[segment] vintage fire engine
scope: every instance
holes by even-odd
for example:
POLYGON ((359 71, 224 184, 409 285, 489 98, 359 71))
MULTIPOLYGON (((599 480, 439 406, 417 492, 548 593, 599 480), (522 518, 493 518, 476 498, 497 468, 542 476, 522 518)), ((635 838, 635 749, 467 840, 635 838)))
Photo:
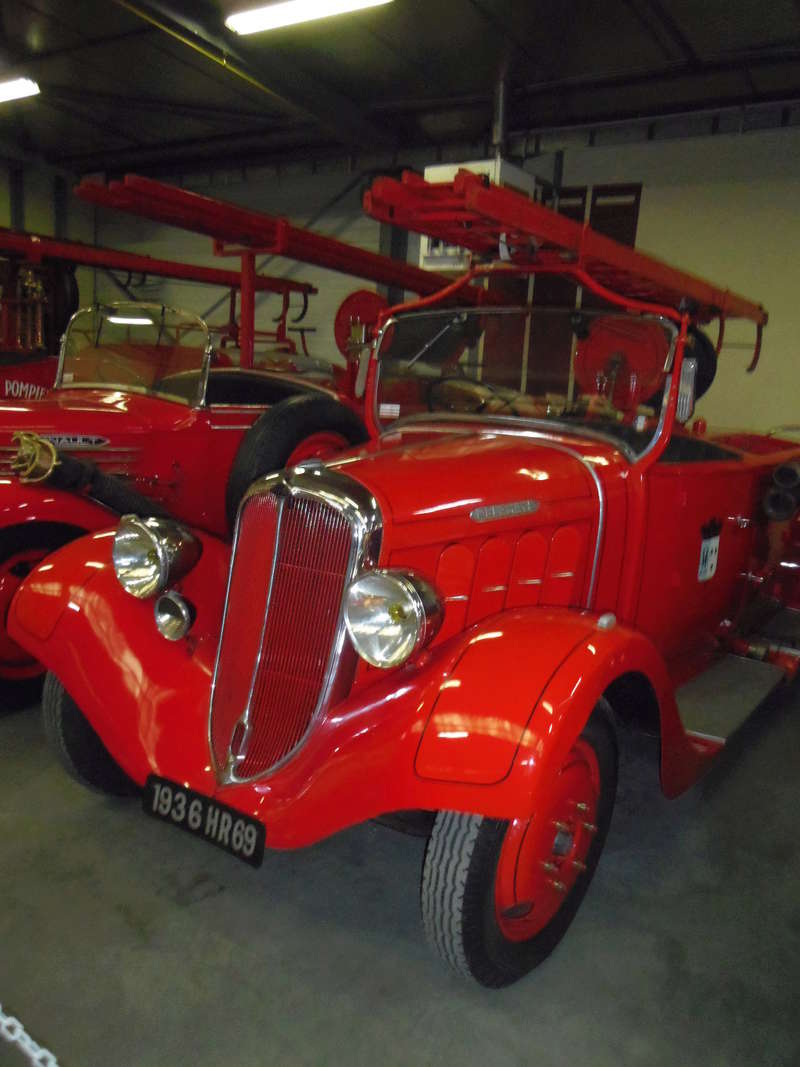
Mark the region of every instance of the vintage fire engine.
MULTIPOLYGON (((71 316, 53 389, 11 386, 0 416, 0 709, 32 705, 40 695, 43 670, 5 632, 6 609, 21 580, 48 552, 87 531, 107 527, 122 511, 168 514, 225 538, 241 495, 256 476, 311 457, 328 456, 366 438, 357 379, 360 347, 348 348, 351 320, 363 330, 387 303, 375 293, 361 289, 344 300, 335 331, 345 367, 310 360, 302 318, 316 289, 306 282, 256 272, 255 254, 275 248, 288 256, 426 294, 438 290, 447 279, 261 214, 159 183, 131 176, 109 187, 86 181, 77 191, 83 198, 213 235, 218 247, 228 234, 238 245, 217 250, 241 258, 241 272, 157 260, 144 256, 6 232, 0 234, 0 249, 31 259, 35 254, 45 267, 62 264, 69 253, 73 262, 229 287, 228 321, 213 332, 197 317, 158 305, 118 303, 85 309, 71 316), (255 296, 266 291, 281 298, 279 313, 270 330, 255 330, 255 296), (9 477, 14 462, 23 481, 9 477)), ((48 308, 7 303, 5 324, 15 337, 23 320, 37 338, 48 308)), ((43 358, 35 364, 48 367, 48 386, 53 380, 52 360, 43 358)))
POLYGON ((739 317, 753 323, 759 337, 767 316, 762 307, 609 240, 516 195, 461 172, 453 184, 432 187, 413 177, 375 182, 366 205, 374 214, 483 253, 505 248, 501 266, 478 267, 440 296, 395 309, 384 321, 373 348, 366 393, 370 443, 327 462, 311 461, 255 481, 239 508, 233 545, 170 520, 124 517, 117 527, 73 542, 32 571, 10 607, 9 632, 48 668, 43 705, 47 730, 66 769, 86 785, 118 793, 143 790, 144 811, 258 865, 264 848, 299 848, 366 819, 426 817, 430 830, 420 892, 425 931, 433 946, 456 970, 492 987, 512 982, 540 962, 564 936, 598 864, 614 806, 620 734, 641 730, 658 738, 662 791, 673 797, 693 783, 748 714, 797 668, 799 446, 789 441, 748 432, 715 434, 689 424, 696 396, 713 379, 716 353, 697 325, 739 317), (537 307, 535 278, 554 273, 581 286, 581 306, 537 307))

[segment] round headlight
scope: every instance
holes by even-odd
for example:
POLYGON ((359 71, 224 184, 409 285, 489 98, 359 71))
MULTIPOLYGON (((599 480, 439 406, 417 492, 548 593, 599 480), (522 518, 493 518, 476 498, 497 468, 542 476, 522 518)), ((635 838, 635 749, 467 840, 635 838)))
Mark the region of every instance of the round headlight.
POLYGON ((352 583, 347 592, 345 606, 345 621, 350 638, 358 654, 373 666, 387 668, 401 664, 433 637, 441 621, 442 612, 440 603, 431 587, 416 576, 401 572, 377 570, 362 576, 352 583))
POLYGON ((162 636, 171 641, 177 641, 183 638, 191 628, 194 621, 195 613, 191 604, 173 590, 159 596, 155 603, 154 612, 156 626, 162 636))
POLYGON ((117 578, 124 589, 133 596, 144 599, 155 595, 188 572, 200 556, 201 544, 184 528, 173 521, 156 518, 143 519, 132 515, 123 516, 114 539, 112 558, 117 578))

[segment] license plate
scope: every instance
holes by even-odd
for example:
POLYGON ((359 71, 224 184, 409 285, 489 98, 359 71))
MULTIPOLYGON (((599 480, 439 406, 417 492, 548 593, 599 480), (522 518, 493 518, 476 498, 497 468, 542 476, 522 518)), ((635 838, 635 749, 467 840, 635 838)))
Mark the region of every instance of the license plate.
POLYGON ((146 814, 176 826, 215 845, 254 867, 260 866, 263 860, 265 841, 265 826, 257 820, 211 798, 162 777, 148 776, 143 795, 143 808, 146 814))

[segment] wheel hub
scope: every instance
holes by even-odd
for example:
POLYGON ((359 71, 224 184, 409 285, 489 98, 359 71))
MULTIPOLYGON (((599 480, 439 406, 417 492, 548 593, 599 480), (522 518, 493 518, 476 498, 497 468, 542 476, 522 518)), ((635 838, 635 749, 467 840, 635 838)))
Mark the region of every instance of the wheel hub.
POLYGON ((587 868, 587 858, 593 841, 600 791, 600 774, 596 755, 589 744, 578 739, 551 785, 544 808, 529 820, 513 820, 508 826, 498 862, 495 886, 495 914, 504 936, 513 941, 527 940, 541 931, 554 916, 587 868))

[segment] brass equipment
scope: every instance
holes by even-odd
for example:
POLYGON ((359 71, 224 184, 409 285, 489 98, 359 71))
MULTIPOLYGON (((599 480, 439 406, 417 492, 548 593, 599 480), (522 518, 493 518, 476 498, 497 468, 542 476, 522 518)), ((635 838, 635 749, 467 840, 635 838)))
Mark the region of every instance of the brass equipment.
POLYGON ((60 462, 55 445, 50 441, 33 432, 20 431, 13 433, 12 442, 19 449, 11 462, 12 471, 22 483, 31 484, 46 481, 60 462))

